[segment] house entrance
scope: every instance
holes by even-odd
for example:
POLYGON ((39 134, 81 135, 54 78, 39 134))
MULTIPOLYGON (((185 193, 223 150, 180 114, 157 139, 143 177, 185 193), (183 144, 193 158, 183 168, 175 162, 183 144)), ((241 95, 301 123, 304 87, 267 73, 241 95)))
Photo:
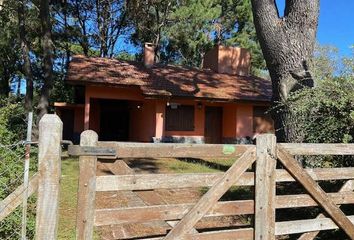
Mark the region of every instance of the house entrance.
POLYGON ((68 140, 73 140, 74 130, 74 110, 72 109, 62 109, 61 112, 61 119, 63 123, 63 126, 65 126, 63 129, 63 139, 68 140))
POLYGON ((220 107, 205 107, 205 142, 208 143, 221 143, 222 129, 222 108, 220 107))
POLYGON ((105 141, 129 141, 129 124, 130 120, 129 103, 128 101, 116 100, 110 100, 103 99, 99 100, 100 106, 100 140, 105 141))

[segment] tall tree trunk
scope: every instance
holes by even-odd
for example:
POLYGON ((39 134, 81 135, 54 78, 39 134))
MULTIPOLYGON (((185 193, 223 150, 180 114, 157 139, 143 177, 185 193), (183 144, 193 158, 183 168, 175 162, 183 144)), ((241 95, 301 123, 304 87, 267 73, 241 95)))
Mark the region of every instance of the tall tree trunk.
POLYGON ((5 97, 6 99, 9 95, 10 91, 10 81, 11 77, 9 72, 7 71, 6 66, 3 66, 3 71, 0 77, 0 97, 5 97))
POLYGON ((70 42, 68 30, 69 25, 68 24, 68 7, 67 0, 63 0, 62 4, 64 23, 64 29, 65 47, 65 71, 67 71, 69 65, 71 53, 70 44, 70 42))
MULTIPOLYGON (((281 19, 279 15, 275 0, 252 0, 252 7, 255 26, 257 34, 267 65, 272 80, 273 96, 273 105, 277 105, 286 101, 290 93, 304 87, 313 87, 313 80, 309 68, 313 54, 318 24, 319 8, 319 0, 287 0, 284 15, 281 19)), ((289 126, 291 120, 287 113, 286 109, 279 109, 273 112, 273 116, 277 132, 277 136, 280 141, 287 141, 292 140, 292 126, 289 126)))
POLYGON ((51 35, 51 27, 49 5, 49 0, 40 0, 40 15, 42 35, 41 45, 42 45, 43 58, 42 60, 44 77, 43 82, 43 86, 42 86, 40 98, 38 106, 38 122, 42 116, 48 112, 50 93, 53 83, 52 84, 53 78, 53 47, 51 35))
POLYGON ((18 15, 19 31, 19 35, 22 53, 23 65, 23 71, 26 81, 26 87, 25 104, 25 108, 27 112, 32 111, 33 99, 33 76, 31 67, 31 63, 29 53, 30 50, 29 45, 26 39, 25 15, 25 4, 26 6, 25 0, 22 0, 18 2, 19 6, 18 7, 18 15))
POLYGON ((109 35, 109 23, 111 19, 110 13, 111 1, 105 0, 104 1, 96 0, 97 21, 98 27, 98 32, 100 44, 100 56, 103 57, 107 57, 108 55, 108 47, 109 37, 113 37, 109 35))

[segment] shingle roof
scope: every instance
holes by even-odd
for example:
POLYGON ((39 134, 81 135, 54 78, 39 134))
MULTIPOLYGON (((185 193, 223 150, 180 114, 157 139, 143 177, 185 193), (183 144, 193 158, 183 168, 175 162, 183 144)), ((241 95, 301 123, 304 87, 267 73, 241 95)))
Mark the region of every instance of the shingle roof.
POLYGON ((190 68, 170 65, 157 65, 147 69, 142 63, 124 61, 113 59, 86 57, 79 55, 73 57, 69 65, 68 74, 66 80, 71 84, 80 84, 87 85, 92 84, 96 85, 123 86, 139 86, 145 96, 189 97, 222 100, 226 101, 245 100, 270 101, 272 92, 271 81, 253 76, 242 76, 216 73, 210 70, 190 68))

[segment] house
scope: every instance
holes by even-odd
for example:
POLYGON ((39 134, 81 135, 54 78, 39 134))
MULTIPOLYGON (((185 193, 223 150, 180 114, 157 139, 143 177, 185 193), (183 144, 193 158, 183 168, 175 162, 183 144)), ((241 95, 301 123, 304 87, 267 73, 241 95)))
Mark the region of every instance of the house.
POLYGON ((151 142, 227 143, 244 143, 248 141, 256 134, 260 132, 271 131, 273 125, 271 119, 265 113, 270 103, 272 90, 270 81, 250 75, 250 55, 247 50, 234 47, 217 46, 205 55, 203 69, 198 69, 178 66, 154 64, 154 47, 150 44, 145 44, 144 53, 144 63, 94 57, 74 56, 70 63, 66 80, 68 84, 75 85, 75 104, 55 103, 56 112, 62 119, 64 123, 64 139, 78 139, 79 134, 84 130, 89 129, 95 130, 99 135, 100 140, 151 142))

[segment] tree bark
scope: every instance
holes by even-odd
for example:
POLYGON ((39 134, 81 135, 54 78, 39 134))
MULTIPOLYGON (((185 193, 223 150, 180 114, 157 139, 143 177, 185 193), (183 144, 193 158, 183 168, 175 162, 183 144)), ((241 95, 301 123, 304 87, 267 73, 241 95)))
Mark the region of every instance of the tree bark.
POLYGON ((10 82, 11 76, 7 69, 6 70, 6 66, 3 66, 3 71, 0 77, 0 97, 5 97, 6 99, 9 95, 10 91, 10 82))
POLYGON ((18 15, 19 33, 19 37, 21 46, 23 63, 23 71, 26 81, 25 108, 27 112, 28 112, 32 111, 33 99, 33 76, 31 67, 31 63, 29 53, 30 50, 29 45, 26 39, 25 15, 25 2, 26 1, 22 0, 18 2, 19 6, 18 7, 18 15))
MULTIPOLYGON (((266 62, 272 81, 273 94, 272 101, 274 106, 286 102, 290 93, 305 87, 313 87, 313 81, 309 67, 310 67, 314 49, 318 23, 319 9, 319 0, 287 0, 284 15, 284 17, 280 17, 275 0, 252 0, 252 8, 255 26, 257 34, 266 62)), ((275 122, 275 126, 278 139, 282 141, 289 141, 291 137, 291 126, 289 126, 288 118, 286 109, 278 109, 278 111, 273 111, 273 118, 275 122)))
POLYGON ((44 77, 43 80, 43 85, 41 89, 41 93, 39 102, 38 107, 38 116, 37 121, 39 122, 42 116, 48 112, 50 93, 53 83, 53 47, 51 33, 51 27, 49 5, 49 0, 40 0, 40 15, 42 35, 41 43, 42 47, 43 57, 42 56, 43 66, 42 65, 44 77))

